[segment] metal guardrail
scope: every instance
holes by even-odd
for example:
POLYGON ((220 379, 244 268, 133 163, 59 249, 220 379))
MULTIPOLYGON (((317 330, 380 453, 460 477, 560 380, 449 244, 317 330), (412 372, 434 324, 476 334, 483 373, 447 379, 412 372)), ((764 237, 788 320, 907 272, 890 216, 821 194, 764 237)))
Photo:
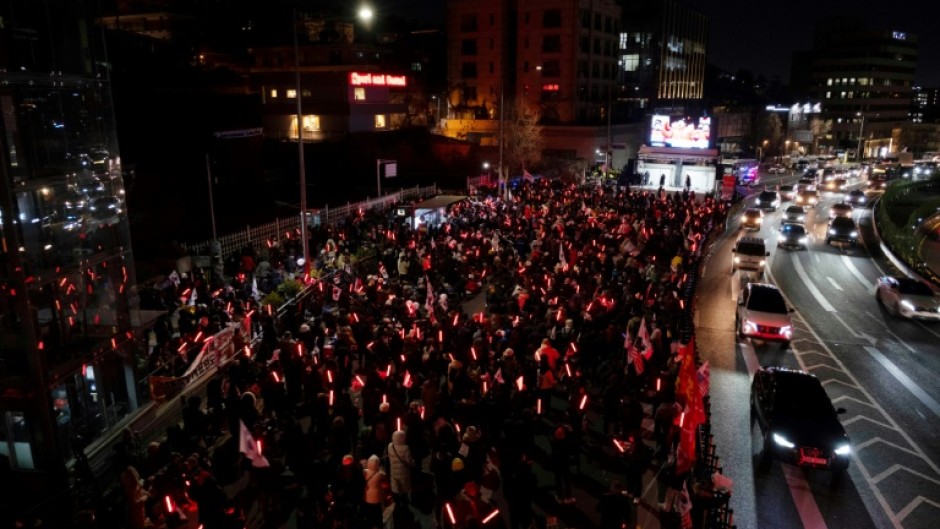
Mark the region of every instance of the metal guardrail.
MULTIPOLYGON (((218 237, 220 252, 223 258, 236 254, 250 244, 260 249, 269 241, 279 244, 282 239, 295 237, 300 228, 300 215, 287 218, 276 219, 272 222, 259 226, 247 226, 245 230, 218 237)), ((370 199, 333 208, 328 206, 318 210, 309 210, 308 215, 317 220, 323 225, 334 225, 360 212, 387 209, 396 203, 438 194, 437 184, 431 186, 408 188, 378 198, 370 199)), ((208 240, 196 243, 183 243, 183 248, 191 255, 212 255, 213 240, 208 240)))

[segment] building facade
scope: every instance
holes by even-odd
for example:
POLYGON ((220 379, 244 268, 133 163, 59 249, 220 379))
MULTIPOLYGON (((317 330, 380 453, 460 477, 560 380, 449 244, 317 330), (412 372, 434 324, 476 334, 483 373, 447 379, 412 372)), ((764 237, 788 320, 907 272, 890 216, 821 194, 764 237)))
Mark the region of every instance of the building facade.
POLYGON ((905 146, 899 145, 901 129, 908 122, 912 103, 913 84, 917 59, 917 35, 895 30, 872 29, 855 19, 839 18, 820 22, 817 26, 813 50, 809 55, 801 54, 804 69, 808 69, 809 73, 798 76, 810 83, 804 90, 812 101, 820 101, 822 105, 821 119, 832 121, 829 147, 865 157, 879 156, 895 152, 905 146))
POLYGON ((620 101, 633 116, 642 116, 650 106, 673 105, 677 101, 690 101, 702 99, 704 86, 708 29, 708 18, 676 0, 654 1, 646 0, 638 2, 623 2, 623 29, 619 37, 619 63, 620 101))
POLYGON ((449 136, 465 138, 493 145, 498 129, 491 121, 499 119, 500 104, 520 106, 525 112, 538 112, 541 122, 547 124, 602 123, 606 121, 616 85, 617 38, 620 24, 620 9, 613 0, 449 0, 447 8, 449 118, 453 120, 443 131, 449 136))
POLYGON ((0 337, 0 454, 23 479, 18 482, 22 491, 38 489, 47 473, 57 473, 72 453, 70 447, 80 438, 83 445, 96 440, 141 406, 146 399, 145 352, 133 330, 138 317, 134 266, 111 98, 108 65, 101 29, 92 26, 94 2, 70 0, 32 0, 4 3, 0 10, 0 62, 0 104, 4 117, 0 124, 0 337))

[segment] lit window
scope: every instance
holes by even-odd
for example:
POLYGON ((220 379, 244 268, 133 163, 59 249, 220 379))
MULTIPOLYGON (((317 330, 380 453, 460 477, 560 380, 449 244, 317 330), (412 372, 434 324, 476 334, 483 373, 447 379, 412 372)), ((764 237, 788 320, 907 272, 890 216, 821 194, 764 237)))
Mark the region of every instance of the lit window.
POLYGON ((384 128, 386 128, 387 124, 386 120, 386 116, 382 114, 379 114, 375 116, 375 128, 379 129, 384 128))
POLYGON ((827 81, 827 86, 831 86, 833 84, 833 80, 832 78, 828 78, 827 81))
POLYGON ((825 97, 827 99, 831 98, 831 92, 829 91, 827 91, 825 97))
POLYGON ((623 55, 622 58, 621 63, 624 71, 637 71, 639 64, 639 54, 630 54, 628 55, 623 55))
POLYGON ((270 92, 270 98, 275 99, 278 97, 278 90, 276 89, 271 89, 270 92))
POLYGON ((297 97, 297 93, 296 89, 288 89, 286 92, 286 97, 292 99, 297 97))
POLYGON ((303 127, 305 132, 316 131, 320 131, 320 116, 316 115, 303 115, 303 127))
POLYGON ((354 99, 358 101, 362 101, 366 100, 366 95, 365 88, 363 87, 355 87, 354 90, 354 99))

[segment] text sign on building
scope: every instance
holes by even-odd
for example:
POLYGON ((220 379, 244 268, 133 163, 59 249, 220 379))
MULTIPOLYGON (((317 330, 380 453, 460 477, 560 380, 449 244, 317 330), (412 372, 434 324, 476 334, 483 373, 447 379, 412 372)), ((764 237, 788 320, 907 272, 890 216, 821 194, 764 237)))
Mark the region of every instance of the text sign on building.
POLYGON ((351 72, 349 75, 349 84, 352 86, 386 86, 405 87, 407 83, 405 75, 396 75, 372 73, 365 73, 351 72))

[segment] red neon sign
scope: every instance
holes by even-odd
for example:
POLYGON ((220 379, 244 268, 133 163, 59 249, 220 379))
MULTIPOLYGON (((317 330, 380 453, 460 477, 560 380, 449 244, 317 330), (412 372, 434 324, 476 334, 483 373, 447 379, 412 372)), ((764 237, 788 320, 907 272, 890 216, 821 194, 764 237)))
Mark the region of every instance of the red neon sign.
POLYGON ((398 75, 371 73, 366 73, 350 72, 349 77, 349 84, 352 86, 386 86, 405 87, 408 83, 405 75, 398 75))

